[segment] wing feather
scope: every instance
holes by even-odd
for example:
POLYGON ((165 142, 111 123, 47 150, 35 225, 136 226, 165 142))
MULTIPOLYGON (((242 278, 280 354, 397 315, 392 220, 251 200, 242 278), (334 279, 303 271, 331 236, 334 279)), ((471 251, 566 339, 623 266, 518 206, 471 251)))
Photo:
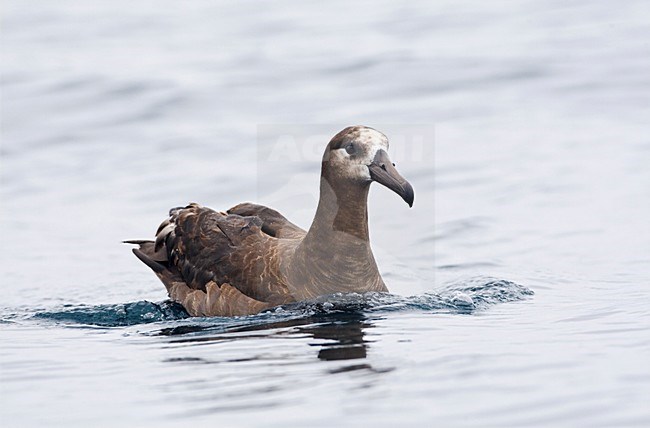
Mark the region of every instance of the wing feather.
POLYGON ((253 216, 257 217, 262 221, 261 228, 262 232, 273 237, 283 239, 302 239, 306 235, 306 231, 292 223, 276 210, 260 205, 249 203, 242 203, 228 210, 228 214, 235 214, 243 216, 253 216))
MULTIPOLYGON (((257 301, 281 304, 291 300, 287 287, 278 280, 277 267, 273 263, 278 263, 276 255, 277 239, 262 231, 266 221, 256 215, 247 215, 242 211, 228 213, 218 212, 192 203, 184 208, 171 210, 170 218, 163 222, 156 237, 156 247, 164 246, 170 264, 176 268, 180 276, 189 289, 207 292, 206 285, 211 282, 218 284, 228 284, 246 297, 257 301)), ((291 226, 305 234, 302 230, 285 220, 282 224, 280 234, 286 236, 290 234, 291 226)), ((274 216, 273 220, 281 220, 274 216)), ((247 300, 241 297, 242 302, 247 300)))

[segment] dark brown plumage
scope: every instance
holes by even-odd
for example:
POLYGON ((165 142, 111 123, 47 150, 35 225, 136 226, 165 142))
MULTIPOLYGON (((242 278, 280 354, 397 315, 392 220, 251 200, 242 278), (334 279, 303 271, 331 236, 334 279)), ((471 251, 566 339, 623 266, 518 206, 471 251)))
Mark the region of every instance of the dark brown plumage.
POLYGON ((125 241, 140 246, 133 251, 138 258, 151 268, 164 284, 171 299, 181 304, 192 316, 229 316, 253 314, 275 306, 338 292, 388 291, 376 266, 369 242, 367 204, 368 191, 372 181, 380 182, 400 194, 410 206, 413 202, 413 190, 409 183, 398 174, 387 155, 388 141, 384 135, 371 128, 357 126, 344 129, 330 141, 323 156, 319 205, 309 232, 299 228, 273 209, 249 203, 240 204, 225 212, 218 212, 194 203, 182 208, 174 208, 157 230, 155 241, 125 241))

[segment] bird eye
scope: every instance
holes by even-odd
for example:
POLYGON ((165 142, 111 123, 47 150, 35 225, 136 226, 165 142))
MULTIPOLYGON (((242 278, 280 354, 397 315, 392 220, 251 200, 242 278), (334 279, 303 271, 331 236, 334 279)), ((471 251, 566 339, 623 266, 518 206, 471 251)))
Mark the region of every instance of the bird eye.
POLYGON ((345 147, 345 149, 348 154, 352 154, 355 153, 356 150, 353 144, 351 143, 345 147))

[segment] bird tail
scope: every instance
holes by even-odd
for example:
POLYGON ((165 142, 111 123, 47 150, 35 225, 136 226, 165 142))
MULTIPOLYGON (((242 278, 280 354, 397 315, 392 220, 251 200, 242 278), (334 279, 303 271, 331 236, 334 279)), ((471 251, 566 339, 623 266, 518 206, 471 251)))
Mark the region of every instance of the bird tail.
POLYGON ((178 301, 172 294, 172 290, 175 285, 177 289, 180 286, 187 287, 184 282, 178 270, 169 264, 164 248, 155 252, 155 242, 147 240, 127 240, 123 243, 130 244, 134 244, 139 246, 139 248, 134 248, 132 251, 137 258, 154 271, 156 275, 164 284, 173 300, 178 301))
POLYGON ((122 243, 138 245, 139 247, 132 250, 136 257, 152 269, 157 274, 163 270, 168 268, 168 258, 165 249, 162 248, 157 251, 155 249, 155 242, 148 240, 127 240, 122 243))

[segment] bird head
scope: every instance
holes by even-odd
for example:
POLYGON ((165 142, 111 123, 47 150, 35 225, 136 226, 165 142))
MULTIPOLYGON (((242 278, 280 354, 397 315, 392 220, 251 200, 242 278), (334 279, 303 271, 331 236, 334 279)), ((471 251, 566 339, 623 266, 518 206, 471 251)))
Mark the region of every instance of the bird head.
POLYGON ((375 182, 382 184, 396 193, 412 208, 414 200, 414 190, 408 181, 400 175, 388 154, 389 144, 388 138, 380 132, 372 128, 363 126, 352 126, 344 129, 335 135, 329 143, 323 158, 323 175, 327 174, 328 178, 362 184, 368 184, 375 182))

